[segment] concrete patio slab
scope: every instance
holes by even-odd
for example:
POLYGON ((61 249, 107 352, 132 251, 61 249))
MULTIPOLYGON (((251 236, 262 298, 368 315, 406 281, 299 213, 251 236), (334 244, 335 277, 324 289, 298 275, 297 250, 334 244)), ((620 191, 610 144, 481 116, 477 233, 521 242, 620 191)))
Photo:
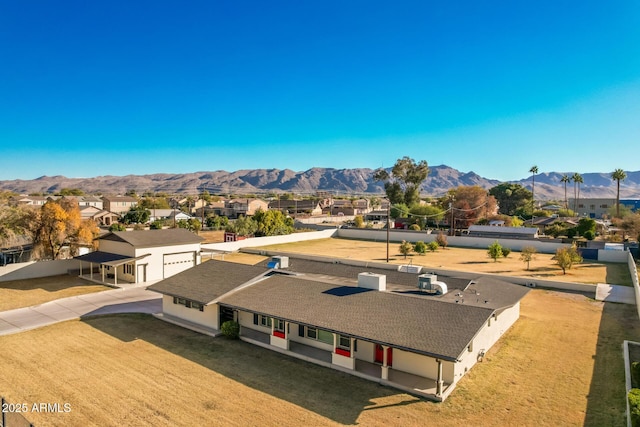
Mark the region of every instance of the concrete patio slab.
POLYGON ((602 284, 598 284, 596 290, 596 300, 600 301, 609 302, 629 304, 636 305, 634 290, 632 287, 616 285, 602 284))

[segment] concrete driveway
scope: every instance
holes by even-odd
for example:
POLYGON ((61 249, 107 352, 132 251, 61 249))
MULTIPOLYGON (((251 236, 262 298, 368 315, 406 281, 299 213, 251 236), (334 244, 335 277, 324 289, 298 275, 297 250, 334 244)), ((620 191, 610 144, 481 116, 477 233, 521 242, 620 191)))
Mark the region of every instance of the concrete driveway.
POLYGON ((68 320, 94 315, 120 313, 146 313, 153 314, 161 312, 162 304, 161 295, 147 290, 143 287, 135 287, 127 289, 117 289, 96 293, 65 298, 56 300, 39 305, 0 312, 0 336, 17 333, 68 320))

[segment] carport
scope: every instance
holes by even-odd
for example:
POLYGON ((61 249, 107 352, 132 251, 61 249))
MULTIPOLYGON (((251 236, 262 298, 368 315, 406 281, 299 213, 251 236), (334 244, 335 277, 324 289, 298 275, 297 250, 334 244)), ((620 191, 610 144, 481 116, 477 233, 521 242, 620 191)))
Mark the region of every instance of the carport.
MULTIPOLYGON (((89 276, 84 278, 95 281, 93 277, 94 268, 94 264, 99 265, 101 282, 109 285, 105 279, 113 278, 114 282, 113 284, 117 286, 118 282, 118 267, 127 264, 131 265, 134 278, 134 283, 138 283, 139 278, 137 261, 150 256, 150 253, 136 257, 132 257, 124 255, 100 251, 96 251, 74 258, 80 261, 80 277, 83 277, 83 262, 89 262, 89 276), (113 268, 113 277, 109 277, 111 274, 105 274, 105 266, 108 269, 113 268)), ((143 282, 146 278, 146 264, 140 264, 143 268, 142 272, 143 282)))

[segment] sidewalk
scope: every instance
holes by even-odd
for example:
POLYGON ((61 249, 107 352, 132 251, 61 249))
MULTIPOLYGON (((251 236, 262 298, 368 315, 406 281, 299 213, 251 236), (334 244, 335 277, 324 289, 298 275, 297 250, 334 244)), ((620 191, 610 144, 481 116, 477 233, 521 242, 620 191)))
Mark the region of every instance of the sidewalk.
POLYGON ((0 336, 17 333, 68 320, 94 315, 120 313, 146 313, 153 314, 161 312, 162 304, 161 295, 144 289, 149 283, 137 286, 124 289, 117 289, 96 293, 65 298, 52 301, 39 305, 0 312, 0 336))

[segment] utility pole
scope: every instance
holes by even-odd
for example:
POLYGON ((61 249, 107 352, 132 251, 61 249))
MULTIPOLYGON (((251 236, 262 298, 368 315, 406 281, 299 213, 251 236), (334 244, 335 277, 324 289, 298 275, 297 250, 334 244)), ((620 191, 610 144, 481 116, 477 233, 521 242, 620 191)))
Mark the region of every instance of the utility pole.
POLYGON ((390 235, 390 201, 388 201, 387 214, 387 223, 386 244, 387 242, 386 249, 386 262, 389 263, 389 255, 390 235))

